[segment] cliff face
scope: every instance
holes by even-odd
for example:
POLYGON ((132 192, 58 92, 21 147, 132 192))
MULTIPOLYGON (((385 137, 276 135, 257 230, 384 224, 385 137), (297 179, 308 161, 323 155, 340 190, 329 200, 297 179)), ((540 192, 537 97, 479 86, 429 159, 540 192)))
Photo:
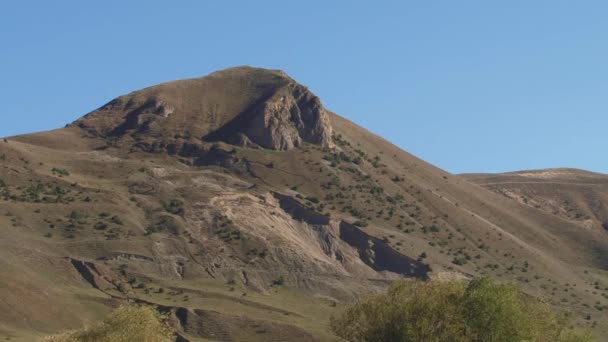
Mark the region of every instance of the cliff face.
POLYGON ((276 93, 261 105, 253 109, 250 122, 242 126, 244 131, 236 133, 245 135, 251 142, 262 147, 277 150, 287 150, 299 146, 303 141, 324 146, 332 146, 331 135, 332 130, 327 113, 316 96, 300 85, 290 84, 276 93))
POLYGON ((332 129, 328 114, 317 96, 281 72, 244 67, 224 70, 198 79, 171 82, 158 85, 117 98, 99 109, 88 114, 75 123, 96 135, 105 137, 120 143, 133 143, 137 146, 164 146, 183 142, 194 143, 220 141, 235 145, 280 150, 289 150, 306 142, 327 147, 332 146, 332 129))

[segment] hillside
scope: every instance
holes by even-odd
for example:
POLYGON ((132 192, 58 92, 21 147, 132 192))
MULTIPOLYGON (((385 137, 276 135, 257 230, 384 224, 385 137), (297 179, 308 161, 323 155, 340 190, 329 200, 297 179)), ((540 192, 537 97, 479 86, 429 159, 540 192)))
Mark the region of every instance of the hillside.
MULTIPOLYGON (((198 78, 164 83, 119 97, 62 129, 6 138, 0 142, 0 269, 0 336, 23 341, 97 320, 125 300, 153 303, 170 314, 182 337, 192 341, 334 341, 328 330, 328 316, 358 295, 383 289, 393 279, 402 277, 435 278, 464 278, 488 273, 500 280, 520 282, 525 291, 575 312, 581 325, 592 326, 599 335, 608 336, 605 314, 608 309, 608 230, 583 228, 580 221, 502 195, 503 175, 453 175, 431 165, 323 107, 318 97, 281 71, 238 66, 198 78)), ((605 222, 606 193, 589 186, 602 209, 577 203, 584 214, 605 222)), ((590 176, 579 182, 593 184, 607 181, 599 175, 599 181, 590 176)), ((548 203, 544 194, 533 199, 548 203)))
POLYGON ((468 180, 521 203, 552 214, 562 219, 576 223, 588 229, 608 231, 608 175, 575 169, 548 169, 544 170, 533 170, 496 174, 466 174, 462 176, 468 180))

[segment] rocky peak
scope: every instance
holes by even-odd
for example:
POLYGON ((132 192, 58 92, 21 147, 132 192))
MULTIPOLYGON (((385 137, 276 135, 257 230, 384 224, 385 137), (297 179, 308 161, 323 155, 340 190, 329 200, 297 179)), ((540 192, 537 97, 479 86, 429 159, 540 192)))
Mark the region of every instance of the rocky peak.
POLYGON ((235 145, 281 150, 288 150, 299 146, 304 142, 332 147, 332 129, 328 113, 317 96, 281 71, 244 67, 236 67, 216 72, 201 78, 169 82, 141 90, 118 98, 78 120, 75 124, 96 135, 106 137, 123 144, 144 145, 164 145, 175 144, 177 140, 208 142, 220 141, 235 145))

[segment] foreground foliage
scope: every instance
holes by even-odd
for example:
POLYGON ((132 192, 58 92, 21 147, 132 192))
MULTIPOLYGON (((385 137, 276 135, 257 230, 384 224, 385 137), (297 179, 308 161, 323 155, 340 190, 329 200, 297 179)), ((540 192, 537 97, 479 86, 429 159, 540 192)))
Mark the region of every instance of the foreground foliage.
POLYGON ((499 284, 488 278, 479 278, 467 284, 459 281, 434 281, 426 282, 410 280, 399 281, 392 284, 387 293, 370 297, 358 302, 331 320, 331 329, 337 335, 351 342, 438 341, 508 342, 512 341, 563 342, 583 342, 595 340, 589 333, 568 328, 569 315, 555 313, 548 304, 522 294, 515 285, 499 284))
POLYGON ((109 315, 102 323, 80 330, 67 332, 62 334, 45 338, 43 342, 130 342, 134 341, 149 342, 163 342, 174 341, 174 334, 172 330, 168 325, 165 317, 161 315, 153 308, 148 306, 131 305, 127 305, 118 308, 109 315))

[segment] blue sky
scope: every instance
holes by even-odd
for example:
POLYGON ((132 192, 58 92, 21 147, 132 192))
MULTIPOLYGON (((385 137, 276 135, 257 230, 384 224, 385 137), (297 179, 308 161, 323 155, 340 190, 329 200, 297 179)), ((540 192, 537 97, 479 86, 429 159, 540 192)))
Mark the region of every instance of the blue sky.
POLYGON ((608 3, 604 1, 312 1, 60 1, 22 1, 0 2, 0 137, 60 127, 123 93, 168 80, 203 75, 220 68, 243 64, 282 69, 317 93, 328 108, 381 135, 406 150, 450 172, 491 172, 550 167, 575 167, 608 173, 608 3))

